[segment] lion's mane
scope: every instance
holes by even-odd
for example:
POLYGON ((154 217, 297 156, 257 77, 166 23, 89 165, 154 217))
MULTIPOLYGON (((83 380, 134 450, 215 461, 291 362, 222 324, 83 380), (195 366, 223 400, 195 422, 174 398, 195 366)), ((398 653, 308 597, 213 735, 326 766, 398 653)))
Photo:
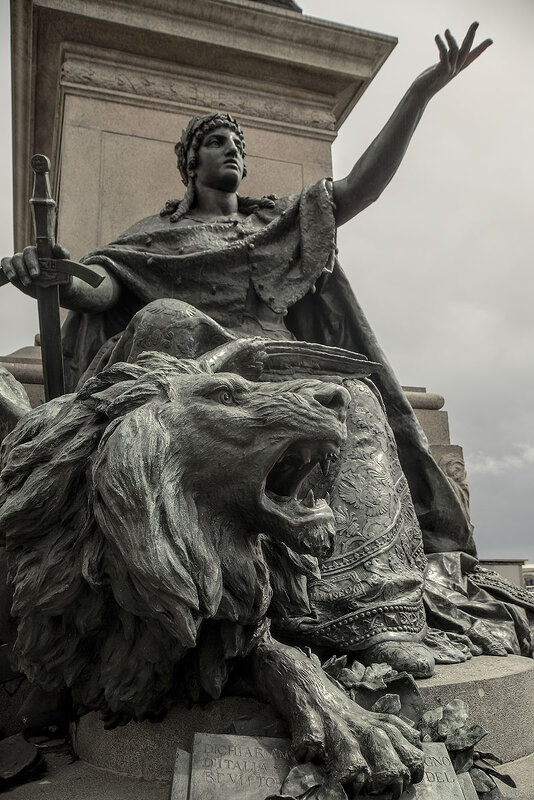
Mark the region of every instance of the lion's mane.
MULTIPOLYGON (((245 543, 223 533, 224 547, 214 546, 214 535, 201 513, 175 458, 169 458, 171 436, 180 439, 180 418, 169 424, 169 400, 176 404, 177 378, 202 371, 197 363, 155 353, 144 353, 135 364, 118 363, 88 381, 78 394, 64 397, 31 411, 3 443, 1 455, 0 528, 5 534, 14 593, 12 614, 19 622, 13 657, 29 679, 48 689, 70 686, 79 709, 99 709, 112 725, 132 719, 157 719, 170 705, 188 694, 195 699, 201 687, 216 697, 225 681, 228 660, 245 653, 252 645, 271 598, 268 567, 258 540, 245 543)), ((289 567, 289 583, 300 592, 297 567, 289 567)))

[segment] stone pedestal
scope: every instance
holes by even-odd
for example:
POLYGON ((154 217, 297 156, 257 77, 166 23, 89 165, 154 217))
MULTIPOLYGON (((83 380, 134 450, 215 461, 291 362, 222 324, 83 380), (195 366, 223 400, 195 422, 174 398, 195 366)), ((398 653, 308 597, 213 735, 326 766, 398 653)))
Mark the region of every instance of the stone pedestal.
POLYGON ((177 707, 171 710, 163 722, 159 723, 146 722, 129 724, 106 732, 96 713, 91 713, 83 717, 73 731, 73 742, 76 752, 86 763, 122 774, 147 780, 171 780, 174 768, 175 757, 177 748, 191 752, 195 733, 228 733, 236 719, 260 714, 265 706, 257 701, 247 698, 231 697, 209 703, 206 707, 195 706, 191 709, 177 707))
MULTIPOLYGON (((471 724, 479 724, 489 732, 481 748, 494 752, 506 762, 524 757, 534 752, 534 731, 531 722, 534 705, 534 660, 511 655, 505 658, 482 656, 460 665, 437 666, 433 678, 417 681, 426 709, 443 705, 456 698, 463 699, 469 706, 471 724)), ((77 754, 86 763, 126 775, 151 780, 158 779, 171 780, 176 747, 190 751, 194 732, 228 733, 236 717, 256 715, 262 706, 255 701, 243 698, 228 698, 211 703, 203 709, 196 707, 189 711, 179 708, 174 708, 162 723, 132 723, 112 731, 105 731, 96 714, 90 714, 82 718, 77 727, 74 739, 77 754)), ((263 735, 261 729, 255 734, 263 735)))
POLYGON ((439 394, 427 392, 425 387, 403 387, 407 397, 422 428, 428 440, 431 452, 438 465, 446 475, 457 496, 468 519, 470 519, 469 496, 469 490, 462 447, 451 443, 449 430, 448 413, 443 410, 444 398, 439 394))
POLYGON ((15 190, 15 242, 18 250, 29 242, 29 159, 34 152, 46 153, 52 159, 55 195, 59 197, 59 239, 77 257, 110 240, 136 220, 159 211, 166 199, 183 193, 172 149, 189 117, 215 109, 235 114, 246 131, 248 177, 242 187, 245 194, 290 193, 331 173, 331 145, 337 131, 397 42, 395 38, 304 16, 288 8, 243 0, 133 0, 127 4, 119 0, 20 0, 12 5, 14 94, 15 190))
POLYGON ((480 743, 481 750, 494 752, 506 762, 522 758, 534 753, 534 729, 532 725, 530 704, 534 696, 534 659, 511 655, 504 657, 484 656, 476 657, 465 663, 456 665, 436 665, 435 674, 430 678, 418 682, 425 706, 429 708, 446 704, 457 697, 468 703, 471 722, 482 726, 489 733, 480 743))

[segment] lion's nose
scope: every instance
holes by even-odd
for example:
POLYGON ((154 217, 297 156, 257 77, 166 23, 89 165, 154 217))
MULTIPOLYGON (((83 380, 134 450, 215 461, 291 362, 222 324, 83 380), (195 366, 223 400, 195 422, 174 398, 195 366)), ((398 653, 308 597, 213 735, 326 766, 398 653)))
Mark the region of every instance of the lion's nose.
POLYGON ((325 407, 336 412, 338 417, 342 422, 345 418, 350 401, 350 394, 344 387, 326 383, 314 391, 314 399, 325 407))

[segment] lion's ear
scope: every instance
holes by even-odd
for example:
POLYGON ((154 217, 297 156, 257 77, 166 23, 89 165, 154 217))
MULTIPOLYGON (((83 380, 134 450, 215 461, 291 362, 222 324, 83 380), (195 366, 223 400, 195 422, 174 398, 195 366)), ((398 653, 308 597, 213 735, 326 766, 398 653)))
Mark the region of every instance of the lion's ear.
POLYGON ((136 364, 119 362, 108 367, 98 374, 87 379, 78 392, 77 396, 79 400, 84 401, 94 396, 98 397, 99 393, 104 392, 112 386, 119 385, 125 382, 136 380, 144 374, 144 370, 136 364))
POLYGON ((134 410, 159 397, 168 398, 171 390, 171 385, 167 376, 163 373, 151 373, 138 380, 127 388, 111 401, 100 406, 99 410, 106 414, 109 419, 114 419, 134 410))
POLYGON ((154 352, 144 352, 137 358, 137 363, 133 364, 119 362, 107 368, 97 376, 89 379, 78 395, 80 399, 86 402, 92 402, 97 412, 111 419, 115 419, 157 398, 170 399, 173 394, 173 379, 184 374, 202 374, 204 371, 196 360, 188 359, 178 359, 167 354, 154 352))
POLYGON ((220 562, 212 544, 201 532, 194 501, 184 495, 175 435, 172 440, 172 460, 170 454, 171 432, 163 426, 154 406, 145 405, 126 415, 105 441, 92 467, 93 500, 96 519, 113 552, 118 551, 112 558, 117 562, 126 564, 126 570, 111 574, 112 589, 117 603, 135 616, 157 620, 176 640, 188 647, 195 645, 198 628, 202 619, 213 614, 219 605, 222 589, 220 562))
POLYGON ((77 394, 78 400, 87 401, 93 399, 102 405, 101 412, 106 403, 117 397, 122 393, 129 399, 129 409, 136 407, 162 390, 167 393, 170 388, 170 378, 183 374, 203 373, 202 368, 196 360, 188 359, 179 359, 165 353, 147 351, 140 354, 135 363, 119 361, 110 365, 94 376, 87 379, 77 394), (136 397, 136 390, 139 390, 139 403, 136 397))

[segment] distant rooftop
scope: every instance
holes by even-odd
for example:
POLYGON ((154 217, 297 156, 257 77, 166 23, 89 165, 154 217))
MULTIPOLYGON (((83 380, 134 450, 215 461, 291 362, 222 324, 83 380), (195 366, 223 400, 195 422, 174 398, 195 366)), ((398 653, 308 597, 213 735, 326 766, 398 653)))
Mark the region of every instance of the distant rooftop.
POLYGON ((273 6, 295 11, 302 13, 302 10, 298 4, 292 0, 252 0, 252 2, 258 2, 266 4, 273 6))

